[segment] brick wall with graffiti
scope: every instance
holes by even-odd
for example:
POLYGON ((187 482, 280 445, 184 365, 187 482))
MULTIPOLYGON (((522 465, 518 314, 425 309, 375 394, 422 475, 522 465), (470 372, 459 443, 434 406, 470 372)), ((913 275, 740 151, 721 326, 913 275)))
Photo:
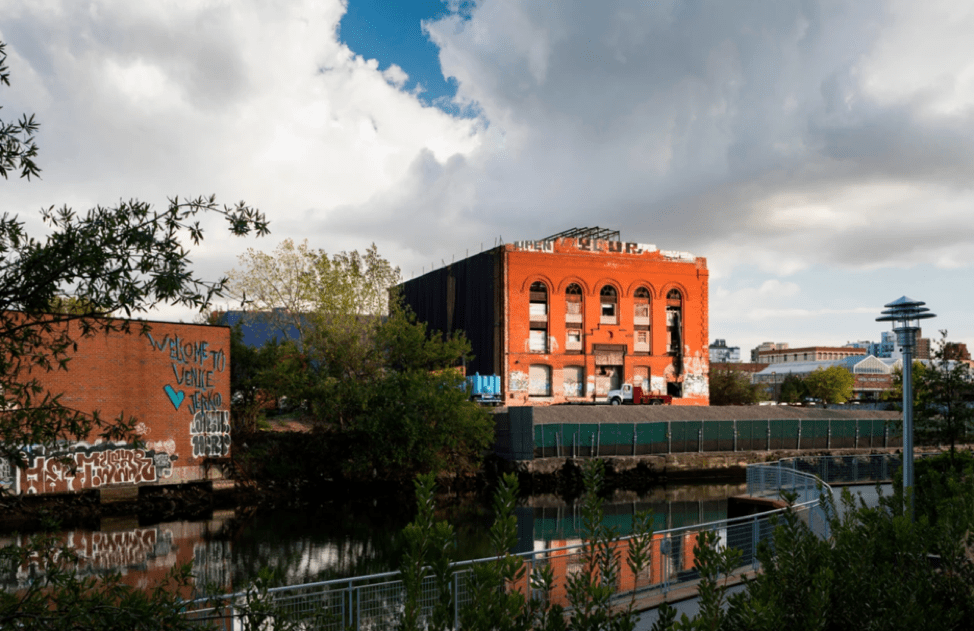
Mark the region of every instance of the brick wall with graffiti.
POLYGON ((187 483, 220 476, 218 468, 205 466, 206 459, 228 457, 231 447, 229 416, 229 327, 153 322, 150 331, 143 335, 135 325, 130 332, 114 332, 81 339, 65 369, 39 375, 46 390, 61 395, 62 404, 87 412, 98 411, 102 419, 110 420, 120 416, 135 417, 139 442, 111 443, 92 435, 85 440, 52 451, 39 446, 25 446, 28 467, 22 469, 0 459, 0 487, 14 493, 28 494, 72 492, 110 486, 187 483))

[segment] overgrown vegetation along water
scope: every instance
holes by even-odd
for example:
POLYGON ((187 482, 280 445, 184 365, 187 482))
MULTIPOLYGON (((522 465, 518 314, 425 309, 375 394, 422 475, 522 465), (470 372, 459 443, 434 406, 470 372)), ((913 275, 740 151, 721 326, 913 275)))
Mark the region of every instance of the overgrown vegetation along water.
MULTIPOLYGON (((293 584, 390 571, 396 568, 403 553, 398 535, 414 516, 415 504, 410 495, 385 495, 355 500, 313 503, 306 499, 271 507, 243 506, 212 510, 193 519, 140 520, 137 515, 114 515, 65 526, 55 532, 58 540, 79 546, 89 559, 87 569, 101 573, 114 570, 126 573, 126 580, 136 584, 148 573, 158 576, 161 565, 189 562, 199 586, 208 581, 235 589, 256 579, 262 571, 276 583, 293 584)), ((659 529, 718 519, 726 514, 726 497, 742 492, 738 485, 687 485, 655 489, 645 494, 622 490, 605 496, 606 520, 625 534, 630 531, 635 510, 652 510, 659 529)), ((551 495, 521 497, 516 513, 524 540, 519 542, 519 551, 564 540, 578 540, 581 519, 580 504, 551 495)), ((482 558, 489 553, 486 534, 494 518, 489 495, 468 494, 459 498, 454 494, 438 495, 436 516, 454 525, 457 559, 482 558)))

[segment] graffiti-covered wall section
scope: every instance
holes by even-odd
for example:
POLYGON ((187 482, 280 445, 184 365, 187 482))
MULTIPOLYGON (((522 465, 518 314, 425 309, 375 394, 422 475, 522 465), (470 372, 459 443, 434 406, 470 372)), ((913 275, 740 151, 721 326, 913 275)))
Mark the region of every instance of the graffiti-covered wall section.
POLYGON ((178 484, 220 477, 219 467, 205 467, 205 460, 230 456, 231 440, 229 417, 230 380, 229 327, 152 322, 149 334, 141 334, 139 326, 131 326, 131 333, 115 332, 78 339, 77 351, 72 354, 66 369, 38 375, 46 390, 60 395, 64 405, 89 413, 97 410, 103 420, 110 421, 123 415, 137 418, 135 429, 142 442, 112 443, 98 438, 97 433, 54 453, 39 446, 29 446, 27 466, 24 470, 0 461, 0 485, 16 493, 28 494, 72 492, 115 486, 178 484))

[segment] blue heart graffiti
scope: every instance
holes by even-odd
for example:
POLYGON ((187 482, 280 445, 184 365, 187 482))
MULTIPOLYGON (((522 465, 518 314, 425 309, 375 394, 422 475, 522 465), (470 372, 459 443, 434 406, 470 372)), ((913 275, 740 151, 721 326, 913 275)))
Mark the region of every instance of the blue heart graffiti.
POLYGON ((171 402, 174 406, 174 408, 178 410, 185 397, 185 393, 182 391, 176 391, 168 384, 164 386, 164 389, 171 402))

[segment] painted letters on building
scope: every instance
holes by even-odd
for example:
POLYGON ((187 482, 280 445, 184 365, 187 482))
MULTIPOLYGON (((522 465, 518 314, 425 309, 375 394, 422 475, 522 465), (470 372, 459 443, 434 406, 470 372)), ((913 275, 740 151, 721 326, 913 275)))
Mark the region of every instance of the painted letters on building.
POLYGON ((21 470, 0 458, 0 486, 11 492, 24 494, 73 492, 116 486, 183 483, 204 480, 218 469, 205 467, 205 459, 228 457, 232 445, 229 418, 229 329, 225 327, 154 322, 146 335, 132 327, 132 332, 116 331, 89 337, 75 336, 79 344, 65 370, 57 370, 37 375, 45 389, 61 396, 61 404, 88 413, 98 411, 101 418, 136 417, 137 442, 107 443, 93 435, 50 454, 41 446, 23 446, 28 466, 21 470))

